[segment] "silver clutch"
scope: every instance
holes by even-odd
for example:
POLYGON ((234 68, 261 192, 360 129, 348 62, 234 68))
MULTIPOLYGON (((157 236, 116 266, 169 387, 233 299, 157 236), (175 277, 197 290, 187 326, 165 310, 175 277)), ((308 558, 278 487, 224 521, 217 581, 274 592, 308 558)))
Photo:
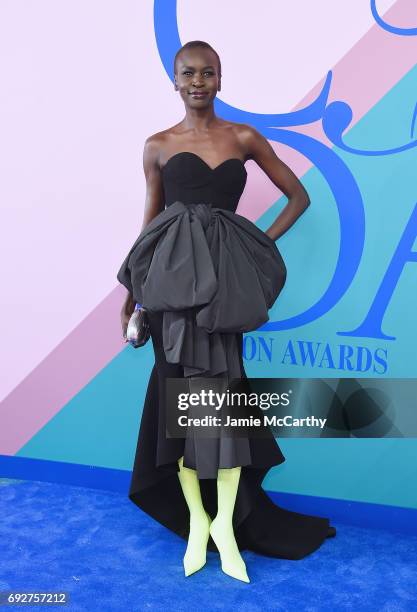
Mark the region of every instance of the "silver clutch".
POLYGON ((146 309, 137 304, 136 305, 135 310, 130 317, 126 333, 127 341, 135 348, 143 346, 148 340, 150 336, 150 331, 149 322, 146 309))

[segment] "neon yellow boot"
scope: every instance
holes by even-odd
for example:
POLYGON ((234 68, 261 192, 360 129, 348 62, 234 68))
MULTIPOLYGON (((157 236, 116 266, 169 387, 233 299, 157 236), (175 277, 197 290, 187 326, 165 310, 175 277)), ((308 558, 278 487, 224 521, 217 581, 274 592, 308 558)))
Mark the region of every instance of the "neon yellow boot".
POLYGON ((189 576, 202 568, 206 563, 207 544, 210 534, 209 530, 211 522, 211 518, 205 510, 202 501, 200 488, 196 471, 187 467, 183 466, 183 456, 178 461, 180 469, 178 475, 183 493, 190 512, 190 528, 186 552, 183 561, 185 576, 189 576))
POLYGON ((209 531, 211 536, 219 551, 221 559, 221 565, 223 572, 239 580, 249 583, 250 581, 247 574, 245 563, 241 555, 236 542, 233 528, 232 519, 240 476, 241 470, 241 466, 229 469, 219 469, 217 481, 218 507, 218 511, 210 526, 209 531))

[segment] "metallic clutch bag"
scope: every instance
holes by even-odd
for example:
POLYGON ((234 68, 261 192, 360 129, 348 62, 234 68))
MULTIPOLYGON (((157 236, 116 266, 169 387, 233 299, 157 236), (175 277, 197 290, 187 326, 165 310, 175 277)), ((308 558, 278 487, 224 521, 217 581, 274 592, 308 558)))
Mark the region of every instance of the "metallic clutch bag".
POLYGON ((126 333, 127 341, 135 348, 143 346, 148 340, 150 336, 150 332, 149 321, 147 315, 147 310, 136 303, 135 310, 130 317, 126 333))

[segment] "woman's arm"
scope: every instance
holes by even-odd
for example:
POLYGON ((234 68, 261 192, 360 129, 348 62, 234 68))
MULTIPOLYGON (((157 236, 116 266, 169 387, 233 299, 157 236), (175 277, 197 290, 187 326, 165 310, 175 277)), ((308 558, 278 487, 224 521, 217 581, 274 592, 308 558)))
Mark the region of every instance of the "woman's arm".
POLYGON ((287 204, 270 227, 265 233, 275 241, 289 229, 301 215, 310 204, 310 199, 304 187, 297 177, 287 165, 279 159, 267 139, 251 126, 245 125, 243 137, 248 159, 253 159, 272 181, 288 198, 287 204))
POLYGON ((159 161, 162 142, 162 138, 159 133, 148 138, 145 142, 143 156, 143 166, 146 183, 146 191, 143 221, 141 231, 148 225, 150 221, 164 209, 164 196, 162 179, 159 161))
MULTIPOLYGON (((162 181, 159 162, 161 139, 158 133, 149 137, 145 142, 143 153, 143 166, 146 183, 146 191, 143 220, 142 225, 141 232, 156 215, 164 209, 164 197, 162 181)), ((128 290, 121 311, 122 327, 124 337, 129 319, 135 308, 136 303, 128 290)))

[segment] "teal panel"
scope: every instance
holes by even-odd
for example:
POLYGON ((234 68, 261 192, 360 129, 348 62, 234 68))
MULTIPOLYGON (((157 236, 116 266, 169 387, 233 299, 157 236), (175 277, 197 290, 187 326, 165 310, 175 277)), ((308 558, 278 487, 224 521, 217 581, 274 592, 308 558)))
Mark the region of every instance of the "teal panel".
POLYGON ((147 384, 154 360, 154 355, 151 340, 146 345, 137 349, 127 346, 42 428, 16 455, 27 457, 69 462, 121 469, 131 469, 132 465, 147 384))

